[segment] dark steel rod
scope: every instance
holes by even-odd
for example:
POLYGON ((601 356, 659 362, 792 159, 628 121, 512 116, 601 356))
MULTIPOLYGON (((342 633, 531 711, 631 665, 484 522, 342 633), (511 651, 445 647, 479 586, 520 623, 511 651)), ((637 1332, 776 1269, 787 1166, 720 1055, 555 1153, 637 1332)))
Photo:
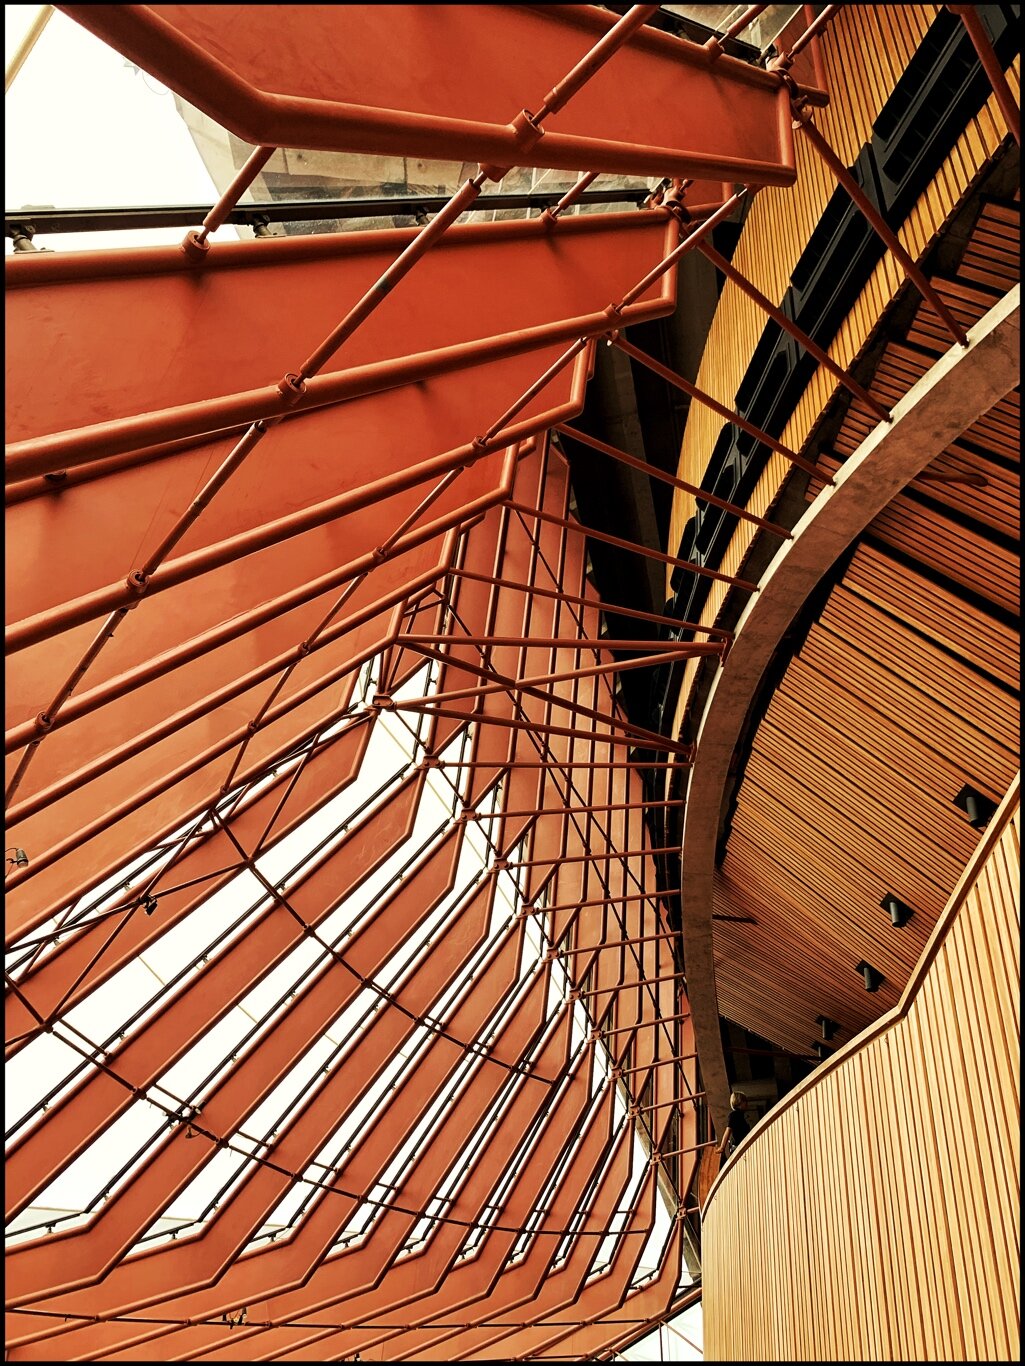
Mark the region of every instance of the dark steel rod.
POLYGON ((1020 112, 1002 68, 978 14, 978 7, 974 5, 954 4, 947 7, 960 17, 975 48, 980 61, 989 79, 999 106, 1009 130, 1020 147, 1020 112))
MULTIPOLYGON (((210 214, 210 207, 203 205, 143 207, 119 206, 88 208, 26 208, 5 210, 5 235, 11 238, 16 228, 32 227, 36 234, 127 230, 141 228, 188 227, 210 214)), ((379 217, 408 217, 423 212, 439 212, 449 200, 446 196, 404 196, 391 198, 291 200, 235 206, 225 217, 223 223, 251 226, 263 223, 345 220, 379 217)), ((562 191, 484 194, 462 211, 472 213, 523 208, 545 210, 559 205, 562 191)), ((572 203, 642 204, 650 191, 642 186, 632 189, 583 190, 573 196, 572 203)))
POLYGON ((892 417, 888 409, 859 384, 806 333, 752 284, 739 270, 708 243, 701 243, 698 248, 715 267, 731 280, 851 392, 858 399, 872 410, 881 421, 890 422, 892 417))
POLYGON ((611 341, 623 352, 716 413, 727 421, 734 424, 763 444, 767 446, 804 471, 818 477, 823 477, 822 471, 737 413, 717 401, 710 395, 628 342, 618 334, 614 334, 611 341))
POLYGON ((967 333, 956 320, 929 281, 824 137, 812 121, 810 110, 793 104, 795 122, 888 249, 949 332, 961 346, 967 346, 967 333))
MULTIPOLYGON (((792 539, 793 533, 788 529, 756 515, 741 507, 666 472, 646 462, 564 423, 557 423, 554 428, 557 433, 569 436, 619 462, 636 469, 679 490, 690 494, 698 501, 707 502, 785 539, 792 539)), ((699 246, 699 250, 705 250, 704 246, 699 246)))

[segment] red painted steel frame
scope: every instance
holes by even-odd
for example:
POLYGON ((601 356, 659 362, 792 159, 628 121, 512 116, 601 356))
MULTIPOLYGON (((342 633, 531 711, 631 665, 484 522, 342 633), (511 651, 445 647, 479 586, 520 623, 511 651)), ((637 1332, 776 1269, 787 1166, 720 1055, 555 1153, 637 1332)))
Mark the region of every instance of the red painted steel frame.
MULTIPOLYGON (((63 5, 62 10, 248 143, 485 162, 497 167, 526 165, 659 176, 667 174, 783 185, 794 182, 793 152, 785 88, 779 76, 651 29, 635 34, 609 65, 597 71, 586 63, 616 26, 615 17, 586 6, 347 6, 344 24, 317 6, 294 6, 286 20, 275 7, 255 6, 245 11, 198 5, 63 5), (550 100, 583 61, 586 86, 574 79, 572 103, 541 129, 528 110, 547 88, 550 100), (318 52, 317 64, 304 59, 307 48, 318 52), (338 102, 339 89, 349 94, 349 103, 338 102), (382 58, 401 51, 402 62, 382 58)), ((822 91, 807 90, 817 104, 825 101, 822 91)))
MULTIPOLYGON (((644 815, 680 808, 679 799, 649 802, 639 772, 685 769, 693 747, 633 724, 617 701, 613 673, 699 656, 723 657, 733 634, 602 601, 589 584, 586 536, 674 566, 687 563, 571 519, 569 468, 542 434, 581 413, 596 337, 673 311, 676 267, 743 199, 734 182, 790 184, 794 173, 789 80, 645 27, 654 5, 617 18, 591 6, 66 6, 67 12, 258 146, 199 229, 180 248, 41 255, 8 261, 11 526, 10 834, 31 856, 9 879, 9 1049, 25 1073, 56 1040, 80 1071, 22 1104, 8 1158, 9 1208, 25 1213, 74 1169, 97 1182, 88 1216, 9 1249, 9 1352, 14 1358, 339 1359, 362 1351, 394 1358, 591 1355, 611 1349, 629 1323, 664 1317, 679 1278, 681 1228, 673 1229, 650 1280, 635 1281, 656 1217, 658 1150, 675 1147, 678 1210, 705 1135, 685 1101, 701 1097, 669 891, 656 887, 656 859, 677 849, 644 815), (425 228, 208 245, 209 234, 278 147, 300 145, 467 160, 460 190, 425 228), (541 221, 456 224, 487 178, 523 164, 590 168, 541 221), (564 216, 584 187, 605 170, 702 179, 690 195, 634 214, 564 216), (141 1241, 224 1160, 247 1167, 175 1240, 141 1241), (698 643, 600 636, 615 615, 705 638, 698 643), (156 1126, 133 1166, 104 1145, 152 1106, 156 1126), (142 955, 163 976, 143 995, 131 972, 142 955), (167 964, 189 935, 192 959, 176 977, 167 964)), ((600 442, 598 448, 683 492, 704 493, 600 442)), ((787 530, 711 498, 784 539, 787 530)))

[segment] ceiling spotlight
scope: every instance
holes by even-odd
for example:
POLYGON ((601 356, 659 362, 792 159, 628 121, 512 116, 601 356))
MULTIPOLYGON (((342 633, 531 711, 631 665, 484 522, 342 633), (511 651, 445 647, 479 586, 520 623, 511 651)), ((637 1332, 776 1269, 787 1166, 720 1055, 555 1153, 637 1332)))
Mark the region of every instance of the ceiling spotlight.
POLYGON ((19 868, 27 867, 29 863, 28 857, 24 849, 19 847, 12 846, 4 851, 8 855, 7 860, 8 865, 12 865, 19 868))
POLYGON ((987 797, 976 789, 966 784, 953 799, 954 805, 964 812, 973 828, 980 831, 984 830, 991 820, 997 809, 997 803, 987 797))
POLYGON ((812 1044, 821 1062, 832 1055, 834 1050, 830 1049, 822 1040, 815 1040, 812 1044))
POLYGON ((823 1015, 816 1018, 816 1023, 821 1027, 821 1036, 823 1040, 831 1040, 840 1026, 837 1022, 823 1015))
POLYGON ((886 979, 879 971, 863 960, 856 966, 855 971, 863 974, 866 992, 876 992, 886 979))
POLYGON ((914 913, 912 908, 888 891, 880 903, 881 907, 889 913, 893 927, 900 927, 907 923, 914 913))

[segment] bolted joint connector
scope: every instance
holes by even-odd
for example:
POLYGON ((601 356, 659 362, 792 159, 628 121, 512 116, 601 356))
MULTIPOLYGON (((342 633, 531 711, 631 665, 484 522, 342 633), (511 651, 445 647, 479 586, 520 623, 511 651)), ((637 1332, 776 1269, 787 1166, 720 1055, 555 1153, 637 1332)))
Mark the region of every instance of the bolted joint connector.
POLYGON ((794 60, 793 55, 787 51, 782 51, 768 61, 765 68, 769 72, 773 72, 784 78, 785 83, 794 89, 796 84, 789 72, 794 60))
POLYGON ((797 88, 791 77, 785 73, 781 73, 783 84, 788 87, 790 95, 790 102, 792 117, 792 125, 796 130, 812 122, 812 112, 805 95, 798 93, 797 88))
POLYGON ((195 230, 191 230, 187 234, 180 245, 180 249, 186 259, 195 264, 205 261, 210 249, 210 243, 195 230))
POLYGON ((53 718, 44 712, 39 712, 35 718, 35 726, 37 730, 45 732, 50 730, 53 725, 53 718))
POLYGON ((486 438, 478 435, 471 440, 470 444, 471 448, 475 453, 474 459, 478 458, 488 452, 488 442, 486 438))
MULTIPOLYGON (((522 109, 515 117, 508 126, 512 130, 516 146, 523 151, 530 151, 542 137, 544 131, 529 111, 522 109)), ((501 181, 508 173, 510 167, 489 163, 481 165, 481 170, 489 180, 496 182, 501 181)))
POLYGON ((289 372, 277 383, 277 389, 289 405, 297 403, 306 392, 306 384, 304 379, 299 375, 289 372))
POLYGON ((371 553, 371 558, 376 566, 382 563, 388 558, 389 553, 384 547, 378 546, 371 553))
POLYGON ((388 693, 378 693, 375 697, 372 705, 376 708, 383 710, 389 710, 394 708, 394 700, 388 693))
POLYGON ((302 658, 308 656, 311 650, 311 646, 309 641, 303 640, 297 647, 296 651, 297 657, 302 658))
POLYGON ((148 585, 148 576, 141 570, 131 572, 126 580, 126 586, 133 592, 139 595, 145 592, 148 585))
POLYGON ((522 110, 515 116, 510 125, 514 132, 516 142, 519 147, 526 149, 534 147, 543 135, 544 130, 536 120, 535 116, 525 109, 522 110))
POLYGON ((694 221, 692 216, 683 202, 678 196, 678 192, 674 191, 664 199, 662 205, 680 225, 687 226, 694 221))

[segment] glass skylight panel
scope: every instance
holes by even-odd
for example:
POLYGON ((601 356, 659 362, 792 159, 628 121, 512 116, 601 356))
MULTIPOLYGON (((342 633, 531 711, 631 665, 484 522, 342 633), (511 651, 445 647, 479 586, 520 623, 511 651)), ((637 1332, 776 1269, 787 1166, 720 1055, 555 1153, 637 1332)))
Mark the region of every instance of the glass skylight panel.
POLYGON ((167 1130, 167 1116, 144 1099, 132 1103, 125 1112, 106 1126, 84 1151, 39 1192, 35 1203, 84 1210, 97 1204, 127 1178, 123 1170, 128 1163, 129 1172, 147 1159, 149 1147, 167 1130))
POLYGON ((206 1159, 197 1175, 175 1198, 163 1213, 164 1218, 177 1218, 194 1222, 201 1221, 214 1211, 215 1203, 223 1199, 228 1189, 239 1181, 254 1164, 245 1154, 225 1149, 219 1149, 206 1159))
POLYGON ((642 1144, 635 1139, 631 1147, 631 1169, 627 1191, 608 1224, 609 1232, 601 1244, 594 1264, 588 1276, 588 1280, 594 1279, 609 1269, 620 1243, 620 1236, 625 1228, 638 1202, 644 1182, 648 1174, 649 1160, 642 1144))
POLYGON ((47 1095, 69 1079, 73 1079, 88 1066, 81 1053, 62 1040, 56 1032, 45 1032, 38 1035, 6 1062, 4 1096, 6 1136, 8 1141, 38 1114, 47 1095))
MULTIPOLYGON (((655 1202, 655 1211, 652 1229, 646 1241, 631 1282, 631 1288, 658 1274, 663 1262, 663 1256, 673 1231, 676 1213, 668 1208, 664 1191, 659 1186, 655 1202)), ((642 1148, 640 1156, 641 1161, 647 1161, 647 1155, 642 1148)))

